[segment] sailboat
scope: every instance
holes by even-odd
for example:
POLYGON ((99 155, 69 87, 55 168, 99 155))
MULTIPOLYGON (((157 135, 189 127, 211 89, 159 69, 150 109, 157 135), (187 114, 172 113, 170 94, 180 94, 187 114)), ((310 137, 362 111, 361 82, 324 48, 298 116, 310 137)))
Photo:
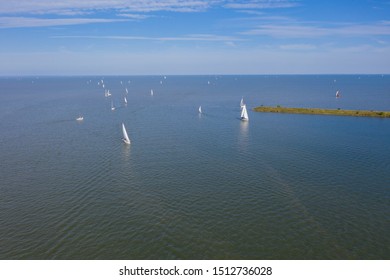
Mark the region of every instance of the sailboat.
POLYGON ((127 99, 125 95, 124 100, 125 105, 127 105, 128 101, 127 103, 127 99))
POLYGON ((244 121, 248 121, 249 119, 245 103, 242 107, 241 114, 241 120, 244 121))
POLYGON ((115 109, 112 99, 111 101, 111 109, 113 112, 116 108, 115 109))
POLYGON ((125 144, 130 144, 130 140, 127 133, 126 129, 124 125, 124 123, 122 123, 122 127, 123 139, 122 139, 125 144))
POLYGON ((202 109, 200 105, 198 109, 200 115, 201 113, 202 115, 202 109))
POLYGON ((111 96, 110 90, 105 90, 105 97, 107 97, 111 96))
POLYGON ((77 118, 75 119, 78 121, 83 121, 83 119, 84 119, 82 115, 81 115, 77 118))
POLYGON ((240 106, 241 108, 245 105, 244 104, 243 96, 240 102, 240 106))
POLYGON ((152 88, 150 92, 152 97, 154 94, 153 89, 152 88))

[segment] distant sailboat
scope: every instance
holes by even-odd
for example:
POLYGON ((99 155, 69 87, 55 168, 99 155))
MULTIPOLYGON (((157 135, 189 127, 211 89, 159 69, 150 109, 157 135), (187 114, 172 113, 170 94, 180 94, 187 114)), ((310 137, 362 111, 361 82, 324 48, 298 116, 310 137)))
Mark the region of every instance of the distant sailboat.
POLYGON ((200 105, 198 109, 200 115, 201 113, 202 115, 202 109, 200 105))
POLYGON ((125 88, 126 94, 128 94, 128 90, 129 89, 125 88))
POLYGON ((107 97, 111 96, 110 90, 105 90, 105 97, 107 97))
POLYGON ((248 121, 249 119, 245 103, 242 107, 241 114, 241 120, 244 121, 248 121))
POLYGON ((114 106, 113 101, 111 101, 111 109, 113 112, 116 108, 114 106))
POLYGON ((154 94, 153 90, 152 88, 150 92, 151 96, 155 95, 154 94))
POLYGON ((340 91, 338 89, 336 92, 336 98, 339 98, 340 96, 340 91))
POLYGON ((130 140, 127 133, 126 129, 124 125, 124 123, 122 123, 122 127, 123 139, 122 139, 125 144, 130 144, 130 140))
POLYGON ((83 121, 83 116, 80 115, 78 118, 75 119, 78 121, 83 121))
POLYGON ((124 100, 125 105, 127 105, 128 101, 127 103, 127 100, 125 95, 124 100))

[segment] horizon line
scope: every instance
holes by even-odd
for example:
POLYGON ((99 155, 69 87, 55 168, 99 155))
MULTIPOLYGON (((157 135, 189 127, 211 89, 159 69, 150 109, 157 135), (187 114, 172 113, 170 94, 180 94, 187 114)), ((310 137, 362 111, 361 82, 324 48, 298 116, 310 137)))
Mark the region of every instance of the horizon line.
POLYGON ((345 75, 345 76, 349 75, 376 76, 381 76, 390 75, 390 73, 266 73, 254 73, 248 74, 238 73, 232 74, 210 73, 205 73, 203 74, 20 74, 22 75, 14 74, 9 75, 5 74, 0 74, 0 78, 27 77, 32 77, 36 78, 47 77, 102 77, 114 77, 131 76, 135 77, 148 76, 154 77, 159 76, 195 76, 298 76, 302 75, 309 76, 319 76, 338 75, 340 76, 345 75))

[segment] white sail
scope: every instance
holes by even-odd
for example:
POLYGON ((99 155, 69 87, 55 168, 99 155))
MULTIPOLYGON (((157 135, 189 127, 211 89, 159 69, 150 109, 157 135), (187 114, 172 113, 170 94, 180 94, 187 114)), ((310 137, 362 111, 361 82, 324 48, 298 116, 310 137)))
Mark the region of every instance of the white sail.
POLYGON ((240 102, 240 107, 242 108, 244 106, 244 102, 243 97, 240 102))
POLYGON ((126 94, 128 94, 128 90, 129 89, 125 88, 126 94))
POLYGON ((152 97, 154 94, 153 89, 152 88, 150 92, 152 97))
POLYGON ((198 110, 200 114, 202 113, 202 109, 200 105, 198 110))
POLYGON ((111 96, 110 90, 105 90, 105 97, 107 97, 111 96))
POLYGON ((130 140, 127 133, 126 129, 124 125, 124 123, 122 123, 122 127, 123 139, 122 139, 124 143, 129 144, 130 144, 130 140))
POLYGON ((111 110, 114 111, 115 109, 113 102, 112 100, 111 102, 111 110))
POLYGON ((249 120, 248 114, 247 111, 245 103, 242 107, 241 114, 241 120, 249 120))
POLYGON ((128 103, 126 97, 124 97, 124 102, 127 106, 127 104, 128 103))

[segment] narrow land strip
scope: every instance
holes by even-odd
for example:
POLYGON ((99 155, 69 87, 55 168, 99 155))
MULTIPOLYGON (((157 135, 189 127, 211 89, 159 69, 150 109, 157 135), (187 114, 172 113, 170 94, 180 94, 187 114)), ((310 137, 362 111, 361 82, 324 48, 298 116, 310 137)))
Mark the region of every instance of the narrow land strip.
POLYGON ((372 117, 390 118, 390 111, 380 111, 358 110, 354 110, 332 109, 308 108, 292 108, 277 106, 278 107, 261 106, 253 108, 253 111, 258 112, 284 113, 293 114, 310 114, 325 115, 348 116, 372 117))

